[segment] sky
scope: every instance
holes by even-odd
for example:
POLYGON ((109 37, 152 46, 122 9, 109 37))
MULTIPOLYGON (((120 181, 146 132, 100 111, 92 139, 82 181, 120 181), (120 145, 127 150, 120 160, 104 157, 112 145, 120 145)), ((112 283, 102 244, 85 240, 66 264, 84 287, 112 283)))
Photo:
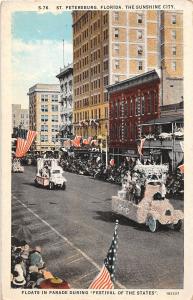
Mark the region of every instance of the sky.
POLYGON ((13 73, 12 82, 12 103, 17 104, 21 104, 23 108, 28 108, 28 98, 27 93, 30 87, 37 83, 59 83, 59 81, 56 77, 63 65, 63 39, 64 41, 64 66, 72 62, 72 18, 70 12, 64 12, 59 14, 53 13, 19 12, 15 12, 12 16, 12 75, 13 73))

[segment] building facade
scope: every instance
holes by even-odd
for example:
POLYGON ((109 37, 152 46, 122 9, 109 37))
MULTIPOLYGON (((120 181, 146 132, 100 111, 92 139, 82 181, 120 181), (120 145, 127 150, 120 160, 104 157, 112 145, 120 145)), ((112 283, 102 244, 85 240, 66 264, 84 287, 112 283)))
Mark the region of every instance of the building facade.
POLYGON ((183 101, 183 11, 160 11, 160 25, 161 47, 161 56, 162 78, 162 94, 160 106, 164 106, 169 105, 178 104, 183 101))
POLYGON ((29 129, 29 110, 27 109, 22 109, 20 104, 12 104, 12 133, 14 130, 14 128, 21 128, 27 130, 29 129))
POLYGON ((56 150, 60 147, 59 136, 60 115, 59 108, 59 104, 60 86, 56 84, 36 84, 30 88, 28 93, 29 97, 29 129, 37 131, 37 135, 34 146, 34 150, 41 152, 52 150, 56 150))
POLYGON ((104 11, 77 11, 73 13, 73 67, 74 89, 74 133, 78 135, 85 136, 106 137, 108 133, 108 119, 109 111, 108 96, 106 86, 126 79, 159 67, 160 65, 159 23, 160 17, 158 11, 150 11, 128 12, 116 11, 112 12, 104 11))
POLYGON ((60 83, 60 104, 59 108, 60 112, 60 129, 59 127, 60 133, 60 139, 63 143, 64 139, 71 138, 73 134, 73 124, 72 120, 73 114, 73 68, 72 64, 69 65, 60 70, 60 72, 56 77, 59 79, 60 83))
POLYGON ((127 150, 132 150, 133 155, 137 153, 137 145, 136 141, 142 139, 141 128, 141 124, 153 119, 158 118, 160 114, 159 104, 160 100, 160 78, 158 73, 154 70, 145 73, 112 85, 108 87, 109 95, 109 146, 111 154, 123 154, 127 152, 127 150))

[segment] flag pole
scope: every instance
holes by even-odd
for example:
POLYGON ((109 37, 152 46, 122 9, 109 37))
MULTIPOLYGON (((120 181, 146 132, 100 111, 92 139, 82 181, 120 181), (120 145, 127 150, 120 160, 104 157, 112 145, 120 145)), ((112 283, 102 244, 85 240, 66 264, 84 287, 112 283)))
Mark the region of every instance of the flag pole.
POLYGON ((64 39, 62 40, 63 42, 63 68, 64 66, 64 39))

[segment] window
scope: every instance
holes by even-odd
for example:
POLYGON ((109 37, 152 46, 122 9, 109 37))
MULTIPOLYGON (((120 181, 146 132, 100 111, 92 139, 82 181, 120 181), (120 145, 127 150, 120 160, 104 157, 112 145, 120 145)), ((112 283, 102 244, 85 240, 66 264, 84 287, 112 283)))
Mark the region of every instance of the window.
POLYGON ((52 112, 57 112, 58 110, 58 105, 52 105, 52 112))
POLYGON ((48 125, 41 125, 41 131, 46 132, 48 132, 48 125))
POLYGON ((105 107, 105 118, 109 119, 108 118, 108 107, 105 107))
POLYGON ((41 102, 48 102, 48 95, 46 95, 42 94, 41 97, 41 102))
POLYGON ((139 106, 139 101, 141 101, 137 98, 139 97, 136 97, 135 102, 135 115, 138 115, 140 113, 139 111, 139 107, 138 104, 139 106))
POLYGON ((137 17, 137 22, 138 24, 142 24, 143 20, 143 18, 142 14, 138 14, 137 17))
POLYGON ((172 55, 176 56, 176 47, 174 45, 172 48, 172 55))
POLYGON ((130 98, 130 116, 134 115, 133 114, 133 100, 134 99, 130 98))
POLYGON ((52 102, 58 102, 58 95, 52 95, 52 102))
POLYGON ((115 38, 119 38, 119 28, 114 28, 114 36, 115 38))
POLYGON ((48 121, 48 115, 41 115, 41 121, 44 122, 48 121))
POLYGON ((107 86, 108 84, 108 75, 104 77, 104 86, 107 86))
POLYGON ((58 125, 52 125, 52 132, 58 132, 58 125))
POLYGON ((143 38, 142 31, 143 30, 138 30, 137 33, 137 39, 140 40, 143 38))
POLYGON ((143 70, 143 62, 142 61, 138 61, 138 70, 143 70))
POLYGON ((175 71, 176 71, 176 62, 174 62, 176 61, 172 62, 172 70, 175 71))
POLYGON ((151 99, 151 95, 150 92, 147 96, 147 113, 151 113, 152 103, 151 99))
POLYGON ((143 53, 143 47, 142 46, 138 46, 137 48, 137 52, 140 57, 143 53))
POLYGON ((42 135, 40 136, 41 142, 48 142, 48 135, 42 135))
POLYGON ((176 39, 176 30, 172 30, 171 35, 172 35, 172 39, 176 39))
POLYGON ((119 60, 115 60, 115 69, 119 69, 120 65, 119 64, 119 60))
POLYGON ((52 122, 58 122, 58 115, 52 115, 52 122))
POLYGON ((145 99, 144 94, 141 98, 141 114, 144 115, 145 113, 145 99))
POLYGON ((171 20, 171 22, 174 26, 176 23, 176 15, 172 15, 171 20))
POLYGON ((114 50, 116 55, 119 55, 119 44, 114 44, 114 50))
POLYGON ((100 120, 101 116, 101 109, 99 107, 98 112, 98 117, 100 120))
POLYGON ((104 102, 108 102, 108 93, 106 91, 104 94, 104 102))
POLYGON ((48 112, 48 105, 41 105, 41 111, 44 112, 48 112))
POLYGON ((114 21, 118 21, 119 19, 119 12, 114 12, 114 21))
POLYGON ((52 135, 52 141, 53 143, 58 142, 58 137, 56 135, 52 135))

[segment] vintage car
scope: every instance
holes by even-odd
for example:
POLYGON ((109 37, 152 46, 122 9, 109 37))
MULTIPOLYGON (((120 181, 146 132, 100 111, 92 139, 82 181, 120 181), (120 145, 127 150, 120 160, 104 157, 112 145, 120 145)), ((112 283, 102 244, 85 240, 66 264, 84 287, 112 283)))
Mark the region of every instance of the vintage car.
POLYGON ((12 167, 12 172, 15 173, 23 173, 24 172, 24 168, 21 164, 20 159, 16 158, 13 160, 12 167))
POLYGON ((35 185, 38 186, 48 187, 51 190, 57 187, 62 188, 64 191, 66 188, 66 183, 67 181, 64 175, 63 169, 58 165, 58 161, 59 160, 55 159, 38 158, 37 161, 37 170, 35 180, 35 185))
POLYGON ((166 166, 148 165, 141 165, 135 167, 132 177, 129 173, 127 177, 123 182, 121 191, 118 191, 118 195, 112 197, 112 211, 136 222, 142 224, 146 224, 151 232, 155 232, 160 224, 165 225, 169 225, 175 230, 180 230, 182 225, 183 215, 183 211, 175 209, 168 199, 165 198, 166 192, 165 182, 166 178, 166 166))

